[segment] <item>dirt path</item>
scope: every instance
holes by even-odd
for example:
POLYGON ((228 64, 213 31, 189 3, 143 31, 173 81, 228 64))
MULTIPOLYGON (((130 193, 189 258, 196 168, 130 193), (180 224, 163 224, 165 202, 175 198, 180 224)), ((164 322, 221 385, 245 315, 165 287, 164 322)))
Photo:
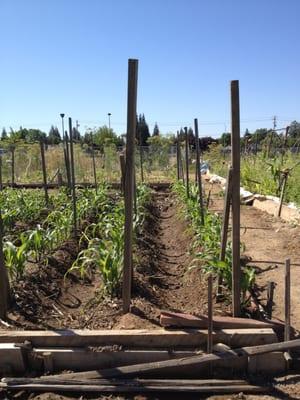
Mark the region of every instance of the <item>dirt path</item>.
MULTIPOLYGON (((136 269, 135 284, 135 296, 133 300, 132 315, 126 315, 119 321, 115 327, 120 328, 134 328, 149 327, 149 320, 153 326, 159 326, 159 315, 162 310, 184 312, 198 314, 207 313, 207 287, 206 278, 199 269, 189 270, 193 258, 190 252, 192 237, 188 224, 180 214, 180 207, 173 193, 168 191, 154 193, 149 217, 143 237, 138 239, 139 249, 139 261, 136 269), (137 316, 143 319, 145 324, 141 320, 137 320, 137 316)), ((225 304, 214 304, 214 314, 224 314, 228 308, 225 304)))
MULTIPOLYGON (((300 249, 299 245, 300 237, 300 227, 293 225, 256 208, 251 206, 241 205, 241 241, 245 247, 243 254, 250 258, 248 265, 254 266, 257 270, 256 281, 261 293, 261 301, 265 305, 267 296, 267 285, 268 281, 274 281, 276 285, 274 295, 274 299, 273 316, 280 319, 284 320, 284 265, 286 257, 291 259, 291 321, 294 328, 300 331, 300 287, 298 283, 300 280, 300 249)), ((220 187, 213 187, 213 193, 211 209, 220 212, 223 207, 223 198, 219 196, 220 187)))

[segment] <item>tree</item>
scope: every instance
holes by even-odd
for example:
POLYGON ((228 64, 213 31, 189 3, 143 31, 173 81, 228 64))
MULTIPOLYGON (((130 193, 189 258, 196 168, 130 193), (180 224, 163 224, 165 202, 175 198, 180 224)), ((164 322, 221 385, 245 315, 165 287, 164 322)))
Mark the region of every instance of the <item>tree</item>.
POLYGON ((61 141, 62 140, 58 129, 59 128, 55 127, 52 125, 48 134, 48 136, 47 140, 48 144, 59 144, 61 141))
POLYGON ((2 131, 1 136, 1 140, 5 140, 9 137, 8 136, 7 132, 5 128, 3 128, 2 131))
POLYGON ((146 146, 148 145, 147 141, 150 136, 149 128, 145 118, 144 114, 140 114, 137 118, 136 133, 136 138, 138 145, 142 146, 146 146))
POLYGON ((25 138, 27 142, 34 142, 47 139, 46 138, 46 133, 45 133, 38 129, 28 129, 26 134, 26 138, 25 138))
POLYGON ((219 143, 224 147, 230 146, 231 142, 231 134, 227 132, 224 132, 221 136, 220 140, 219 138, 219 143))
POLYGON ((74 126, 72 130, 73 136, 73 140, 75 141, 79 141, 81 140, 81 136, 79 130, 75 127, 74 126))
POLYGON ((95 130, 88 130, 87 133, 93 135, 93 141, 100 149, 102 152, 106 145, 111 145, 113 144, 118 147, 119 139, 113 129, 109 128, 105 125, 95 130))
POLYGON ((159 128, 157 123, 156 122, 154 127, 152 136, 159 136, 160 134, 159 128))

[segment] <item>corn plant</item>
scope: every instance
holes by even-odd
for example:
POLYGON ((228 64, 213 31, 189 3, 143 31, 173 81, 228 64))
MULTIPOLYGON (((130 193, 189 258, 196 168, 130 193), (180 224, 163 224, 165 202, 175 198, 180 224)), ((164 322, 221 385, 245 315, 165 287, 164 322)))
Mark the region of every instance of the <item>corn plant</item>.
POLYGON ((5 242, 4 241, 3 250, 5 264, 8 269, 9 274, 11 278, 19 279, 23 275, 28 254, 27 249, 27 243, 25 242, 20 245, 22 246, 15 246, 12 242, 9 241, 5 242))
MULTIPOLYGON (((173 190, 177 195, 183 205, 183 213, 186 219, 188 220, 192 227, 194 238, 192 245, 192 249, 195 256, 191 268, 200 267, 206 272, 215 274, 222 277, 225 286, 230 289, 232 284, 232 259, 231 242, 227 244, 224 261, 220 261, 221 233, 221 228, 222 222, 219 216, 206 210, 204 217, 204 224, 201 224, 201 217, 198 199, 198 194, 196 185, 191 185, 189 198, 187 197, 184 185, 180 182, 176 182, 173 186, 173 190)), ((253 285, 255 277, 255 273, 253 268, 243 267, 241 277, 241 288, 244 299, 247 289, 253 285)))

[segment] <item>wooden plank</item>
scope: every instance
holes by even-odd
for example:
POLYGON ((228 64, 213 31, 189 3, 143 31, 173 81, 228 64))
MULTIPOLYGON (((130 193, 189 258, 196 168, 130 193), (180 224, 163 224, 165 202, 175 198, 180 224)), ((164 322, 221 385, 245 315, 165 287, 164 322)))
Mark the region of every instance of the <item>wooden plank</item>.
MULTIPOLYGON (((161 326, 166 327, 187 327, 200 328, 204 329, 208 327, 208 317, 204 315, 195 316, 190 314, 182 313, 178 313, 163 311, 160 316, 160 322, 161 326)), ((213 316, 213 324, 215 329, 232 329, 255 328, 276 328, 276 324, 271 322, 266 322, 245 318, 239 318, 223 316, 213 316)))
POLYGON ((239 81, 235 80, 231 82, 231 151, 232 173, 232 312, 234 317, 240 316, 241 309, 240 300, 240 280, 241 276, 240 265, 240 121, 239 98, 239 81))
POLYGON ((222 352, 203 355, 198 355, 179 359, 139 364, 110 369, 98 370, 57 375, 58 376, 52 375, 54 379, 60 378, 65 379, 87 379, 110 378, 120 378, 153 376, 153 374, 163 374, 173 369, 176 370, 180 370, 186 367, 192 367, 197 368, 203 365, 212 365, 217 361, 240 359, 244 358, 248 359, 249 356, 253 356, 267 354, 276 351, 283 351, 300 348, 300 338, 292 341, 275 343, 265 345, 241 348, 222 352))
POLYGON ((99 392, 120 393, 125 392, 136 393, 159 392, 172 392, 195 393, 238 393, 242 392, 247 393, 259 393, 269 391, 268 387, 257 386, 253 385, 232 385, 206 386, 198 385, 191 383, 187 385, 172 385, 172 381, 167 384, 169 385, 149 385, 145 384, 134 386, 132 383, 120 385, 113 384, 113 383, 105 385, 95 385, 91 384, 87 385, 76 385, 50 384, 20 384, 14 385, 12 384, 0 383, 0 388, 12 391, 13 390, 19 390, 17 391, 25 390, 33 392, 51 392, 55 391, 64 392, 81 392, 85 393, 90 392, 99 392))
POLYGON ((198 126, 198 121, 196 117, 194 120, 195 137, 196 143, 196 167, 197 175, 196 173, 197 179, 198 190, 199 196, 199 203, 201 220, 201 224, 204 225, 204 208, 203 201, 202 180, 201 170, 200 157, 199 137, 198 126))
POLYGON ((23 355, 21 348, 12 343, 7 343, 3 344, 0 344, 0 373, 9 373, 13 372, 18 373, 23 373, 26 371, 26 367, 23 355))
POLYGON ((186 170, 186 190, 187 198, 189 198, 189 143, 188 132, 187 127, 184 128, 185 132, 185 152, 186 170))
POLYGON ((75 168, 74 159, 73 138, 72 119, 69 116, 68 122, 69 120, 69 126, 70 146, 70 166, 71 174, 72 200, 73 220, 73 236, 76 237, 77 235, 77 214, 76 201, 75 180, 75 168))
POLYGON ((290 340, 290 323, 291 307, 291 303, 290 294, 291 296, 290 289, 290 259, 286 259, 285 264, 285 293, 284 291, 285 298, 284 302, 285 306, 285 323, 284 336, 284 340, 286 341, 290 340))
POLYGON ((125 183, 125 191, 124 195, 125 209, 124 240, 124 255, 123 278, 122 288, 123 312, 126 313, 130 311, 131 295, 133 269, 132 260, 133 225, 133 213, 134 191, 134 154, 136 130, 136 114, 137 92, 138 66, 138 60, 129 59, 128 64, 128 90, 127 113, 127 125, 126 148, 126 160, 125 183))
POLYGON ((121 366, 140 363, 168 360, 170 359, 179 358, 195 355, 196 351, 183 351, 161 350, 131 350, 109 351, 93 351, 86 348, 54 348, 49 347, 45 348, 35 348, 28 353, 28 359, 32 368, 37 371, 39 370, 43 370, 43 360, 45 360, 45 354, 51 355, 54 371, 72 370, 73 371, 83 371, 93 369, 115 368, 121 366))
POLYGON ((284 198, 285 190, 288 178, 288 173, 285 173, 283 177, 283 180, 281 189, 280 200, 278 210, 277 216, 280 217, 281 215, 282 207, 284 198))
POLYGON ((266 357, 265 355, 251 356, 248 359, 248 373, 253 374, 263 373, 269 375, 277 374, 280 373, 285 372, 286 363, 284 353, 280 352, 272 352, 266 357))
MULTIPOLYGON (((0 330, 0 343, 22 343, 26 340, 30 342, 33 347, 64 347, 68 346, 77 347, 87 346, 118 345, 128 348, 173 348, 174 346, 190 348, 200 346, 207 343, 207 330, 190 329, 180 330, 169 330, 159 329, 155 330, 137 329, 132 330, 70 330, 48 331, 22 331, 0 330)), ((278 339, 272 329, 224 329, 222 330, 213 332, 213 337, 214 343, 223 343, 232 347, 245 346, 267 343, 272 343, 278 339)))

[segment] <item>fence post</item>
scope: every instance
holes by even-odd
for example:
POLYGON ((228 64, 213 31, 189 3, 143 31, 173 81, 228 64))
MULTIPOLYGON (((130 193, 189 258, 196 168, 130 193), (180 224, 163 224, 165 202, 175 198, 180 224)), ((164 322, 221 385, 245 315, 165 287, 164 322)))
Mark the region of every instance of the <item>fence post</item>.
POLYGON ((77 233, 77 216, 76 201, 75 180, 75 173, 74 158, 73 139, 72 120, 69 116, 68 122, 69 120, 69 126, 70 146, 70 151, 71 171, 71 178, 72 194, 72 198, 73 218, 73 236, 76 237, 77 233))
POLYGON ((204 225, 204 212, 203 201, 202 180, 201 172, 200 157, 199 137, 198 126, 198 121, 196 117, 194 120, 195 135, 196 145, 196 171, 197 171, 196 175, 198 187, 199 195, 199 201, 201 216, 201 224, 204 225))
POLYGON ((92 161, 93 169, 94 181, 95 189, 96 195, 98 191, 97 180, 96 169, 95 156, 93 140, 93 135, 91 135, 92 143, 92 161))
POLYGON ((42 138, 40 141, 41 157, 42 167, 43 179, 43 183, 45 195, 45 201, 47 208, 49 204, 48 188, 47 187, 47 175, 46 168, 45 153, 44 142, 42 138))
POLYGON ((14 144, 11 148, 11 158, 12 156, 11 161, 11 183, 12 187, 15 186, 15 147, 14 144))
POLYGON ((125 158, 124 154, 121 153, 119 156, 120 163, 121 175, 121 190, 124 195, 125 189, 125 169, 126 171, 125 162, 125 158))
POLYGON ((184 128, 185 132, 185 147, 186 165, 186 190, 187 198, 189 198, 189 143, 188 132, 187 127, 184 128))
POLYGON ((3 155, 1 153, 0 156, 0 191, 4 190, 3 189, 3 185, 2 172, 2 159, 3 155))
POLYGON ((231 83, 231 147, 232 180, 232 308, 233 316, 236 317, 240 316, 240 118, 239 95, 239 81, 234 79, 231 83))
POLYGON ((280 201, 278 210, 277 215, 279 218, 281 215, 282 207, 284 198, 285 190, 288 178, 288 173, 284 173, 282 184, 281 190, 280 201))
POLYGON ((290 298, 290 259, 286 259, 285 264, 285 323, 284 336, 284 340, 286 341, 290 340, 290 313, 291 309, 290 298))
POLYGON ((7 269, 5 265, 3 251, 3 225, 2 212, 0 209, 0 318, 4 320, 6 319, 6 316, 8 309, 10 297, 10 286, 8 276, 7 269))
POLYGON ((133 213, 134 191, 134 152, 136 128, 136 114, 137 92, 138 64, 138 60, 132 59, 128 59, 128 87, 127 110, 127 126, 126 149, 125 189, 125 200, 124 198, 125 206, 124 244, 124 255, 123 278, 123 290, 122 294, 123 300, 123 312, 126 313, 130 311, 131 294, 132 278, 133 274, 132 255, 133 229, 133 213))
POLYGON ((70 156, 69 143, 68 145, 69 140, 68 136, 67 131, 65 131, 64 136, 64 155, 66 168, 67 180, 67 185, 69 189, 70 191, 71 189, 71 180, 70 161, 70 156))
POLYGON ((177 175, 177 179, 179 182, 180 178, 180 157, 179 153, 180 149, 179 138, 179 133, 177 130, 177 134, 176 151, 176 161, 177 175))

